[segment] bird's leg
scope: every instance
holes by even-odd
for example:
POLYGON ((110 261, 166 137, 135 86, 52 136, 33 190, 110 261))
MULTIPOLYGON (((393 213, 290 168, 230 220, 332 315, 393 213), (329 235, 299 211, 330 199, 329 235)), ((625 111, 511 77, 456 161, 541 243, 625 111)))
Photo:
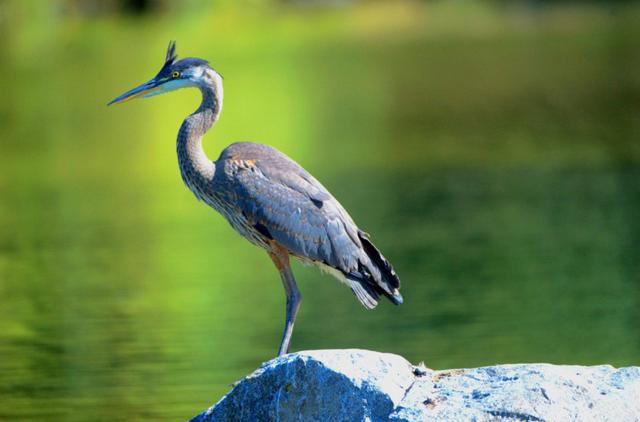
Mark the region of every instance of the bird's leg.
POLYGON ((298 289, 289 264, 279 272, 280 273, 286 293, 286 318, 285 327, 278 353, 278 357, 288 353, 290 341, 292 336, 295 321, 299 308, 301 300, 301 294, 298 289))
POLYGON ((278 357, 288 353, 289 345, 293 330, 295 319, 300 305, 301 295, 297 287, 289 262, 288 253, 280 247, 269 253, 271 258, 278 269, 284 286, 286 297, 286 319, 284 331, 278 353, 278 357))

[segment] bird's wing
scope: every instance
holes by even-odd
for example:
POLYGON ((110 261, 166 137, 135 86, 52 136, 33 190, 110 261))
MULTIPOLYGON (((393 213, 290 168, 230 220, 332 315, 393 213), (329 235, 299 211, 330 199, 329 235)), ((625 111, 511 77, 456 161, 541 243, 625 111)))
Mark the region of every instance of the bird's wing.
POLYGON ((384 295, 397 305, 403 302, 399 292, 400 282, 392 266, 371 242, 367 234, 359 230, 344 208, 318 181, 290 158, 269 146, 246 142, 229 145, 222 153, 218 164, 224 171, 215 173, 225 179, 218 182, 226 184, 222 190, 231 195, 230 199, 244 216, 259 232, 288 249, 293 255, 315 261, 338 272, 329 271, 349 285, 360 301, 367 308, 374 308, 380 295, 384 295))
POLYGON ((235 163, 231 179, 238 205, 244 214, 262 234, 270 237, 288 249, 294 255, 321 262, 346 272, 357 270, 362 246, 359 239, 357 227, 343 208, 318 181, 296 164, 289 160, 276 162, 258 159, 239 162, 235 163))

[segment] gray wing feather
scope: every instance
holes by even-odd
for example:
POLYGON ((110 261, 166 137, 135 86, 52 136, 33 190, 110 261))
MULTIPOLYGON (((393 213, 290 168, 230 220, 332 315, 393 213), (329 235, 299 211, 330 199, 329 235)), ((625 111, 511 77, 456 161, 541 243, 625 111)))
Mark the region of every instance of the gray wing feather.
POLYGON ((267 179, 287 187, 294 191, 299 193, 311 200, 312 204, 323 210, 323 214, 331 220, 341 220, 344 229, 356 245, 360 246, 360 241, 358 237, 358 229, 354 222, 338 201, 328 192, 324 186, 305 170, 286 156, 282 155, 276 159, 256 161, 256 165, 267 179))
POLYGON ((225 165, 228 187, 233 189, 236 203, 246 217, 265 227, 274 239, 286 247, 295 255, 322 262, 347 272, 357 270, 358 260, 363 254, 357 227, 346 211, 322 184, 291 159, 278 151, 265 145, 250 143, 236 143, 227 148, 219 158, 231 163, 241 161, 244 165, 225 165))
POLYGON ((339 212, 336 212, 335 199, 319 188, 302 179, 296 181, 290 174, 285 182, 279 173, 272 172, 268 178, 262 170, 264 163, 258 166, 259 170, 241 169, 236 173, 234 186, 238 200, 237 204, 246 216, 265 227, 273 238, 288 249, 295 255, 326 263, 347 272, 356 270, 360 244, 355 243, 348 233, 353 223, 343 219, 339 212), (310 186, 316 189, 305 189, 310 186))

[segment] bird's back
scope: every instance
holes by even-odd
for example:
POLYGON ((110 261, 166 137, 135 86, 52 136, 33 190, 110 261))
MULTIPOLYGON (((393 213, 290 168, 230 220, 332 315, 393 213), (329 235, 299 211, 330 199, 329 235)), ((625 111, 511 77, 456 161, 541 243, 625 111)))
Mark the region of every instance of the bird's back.
POLYGON ((347 212, 322 184, 294 161, 274 148, 266 145, 250 142, 238 142, 227 147, 216 162, 216 170, 212 188, 224 206, 215 207, 223 213, 233 227, 252 242, 267 249, 275 242, 303 261, 313 263, 328 271, 350 286, 360 301, 368 308, 374 307, 380 294, 387 296, 395 303, 401 303, 402 299, 398 291, 399 280, 392 267, 370 241, 365 233, 360 231, 347 212))

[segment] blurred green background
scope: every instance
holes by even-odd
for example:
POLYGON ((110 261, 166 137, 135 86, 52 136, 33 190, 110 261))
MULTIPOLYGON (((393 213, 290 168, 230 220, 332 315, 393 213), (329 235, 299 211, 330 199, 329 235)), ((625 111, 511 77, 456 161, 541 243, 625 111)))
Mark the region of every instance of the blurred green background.
POLYGON ((294 267, 304 297, 291 349, 364 348, 397 353, 437 369, 519 362, 638 365, 640 357, 640 6, 636 3, 293 1, 148 1, 2 1, 0 9, 0 420, 84 421, 185 420, 219 399, 232 383, 275 355, 284 321, 284 295, 278 275, 265 253, 236 235, 220 215, 197 201, 182 184, 175 157, 175 138, 182 119, 196 108, 200 94, 188 90, 107 109, 108 100, 154 75, 161 65, 168 40, 177 39, 179 55, 206 57, 225 78, 225 103, 220 121, 204 140, 211 159, 233 140, 255 140, 273 145, 297 160, 327 186, 393 262, 403 282, 404 306, 383 303, 374 311, 365 311, 343 285, 311 268, 294 267))

